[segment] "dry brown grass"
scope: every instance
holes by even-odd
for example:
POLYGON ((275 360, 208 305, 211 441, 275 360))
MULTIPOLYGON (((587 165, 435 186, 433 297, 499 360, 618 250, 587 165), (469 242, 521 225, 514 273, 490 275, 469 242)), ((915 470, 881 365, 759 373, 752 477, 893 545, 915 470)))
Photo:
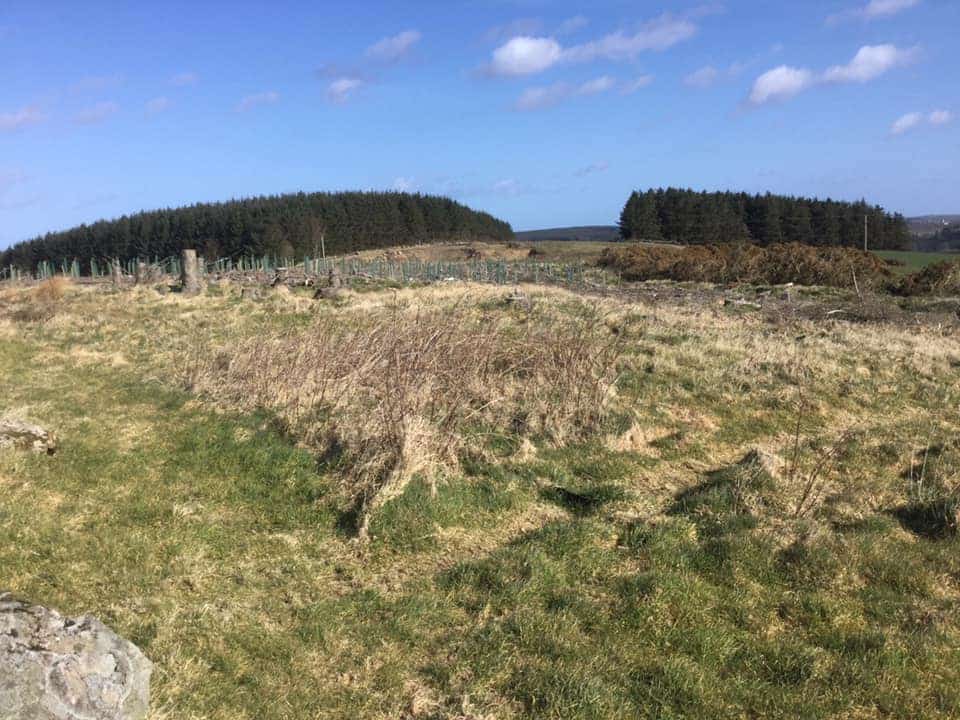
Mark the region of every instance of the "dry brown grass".
POLYGON ((487 315, 470 306, 413 307, 397 304, 349 319, 322 314, 307 328, 247 340, 195 358, 185 371, 187 386, 236 408, 264 408, 277 414, 293 437, 342 466, 343 489, 360 514, 360 534, 365 537, 371 514, 401 491, 418 472, 435 481, 439 470, 456 467, 461 453, 481 446, 469 438, 501 434, 531 435, 557 444, 586 438, 599 430, 624 342, 595 318, 567 319, 546 325, 487 315))

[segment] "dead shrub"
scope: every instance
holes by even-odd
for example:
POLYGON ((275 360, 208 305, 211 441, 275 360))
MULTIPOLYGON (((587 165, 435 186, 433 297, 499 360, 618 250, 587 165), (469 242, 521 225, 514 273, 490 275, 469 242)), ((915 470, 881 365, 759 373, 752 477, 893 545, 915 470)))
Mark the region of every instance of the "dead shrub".
POLYGON ((19 302, 15 304, 11 303, 5 313, 10 319, 20 323, 40 323, 47 322, 55 316, 61 307, 66 291, 72 283, 68 278, 61 276, 56 276, 40 283, 31 293, 18 297, 19 302))
POLYGON ((64 296, 71 283, 70 279, 64 276, 55 276, 40 283, 34 292, 34 297, 37 302, 43 304, 55 304, 61 302, 64 296))
POLYGON ((762 247, 749 244, 734 243, 677 248, 639 244, 621 248, 608 248, 601 257, 600 264, 618 271, 624 279, 638 281, 660 279, 727 284, 740 283, 763 285, 795 283, 801 285, 819 285, 863 290, 886 287, 892 277, 892 272, 887 264, 875 255, 851 248, 839 247, 816 247, 793 243, 762 247))
POLYGON ((538 436, 556 443, 587 436, 599 430, 622 350, 622 340, 609 332, 597 317, 544 323, 519 323, 508 318, 485 315, 460 306, 448 309, 414 310, 398 307, 349 316, 323 315, 307 328, 250 340, 210 354, 191 368, 190 383, 195 390, 242 409, 265 408, 277 414, 297 438, 320 454, 338 456, 345 492, 360 514, 359 536, 365 537, 372 512, 400 493, 416 473, 434 481, 441 469, 455 467, 461 453, 486 432, 538 436))
POLYGON ((918 272, 905 277, 895 289, 898 294, 906 296, 929 295, 960 295, 960 261, 942 261, 930 265, 918 272))

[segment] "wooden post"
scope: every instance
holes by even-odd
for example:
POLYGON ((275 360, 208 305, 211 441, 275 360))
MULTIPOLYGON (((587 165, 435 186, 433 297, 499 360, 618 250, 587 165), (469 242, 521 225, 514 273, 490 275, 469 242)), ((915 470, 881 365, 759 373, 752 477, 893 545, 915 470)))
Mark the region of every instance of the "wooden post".
POLYGON ((195 249, 185 249, 182 251, 181 274, 182 293, 192 295, 200 293, 200 286, 197 253, 195 249))

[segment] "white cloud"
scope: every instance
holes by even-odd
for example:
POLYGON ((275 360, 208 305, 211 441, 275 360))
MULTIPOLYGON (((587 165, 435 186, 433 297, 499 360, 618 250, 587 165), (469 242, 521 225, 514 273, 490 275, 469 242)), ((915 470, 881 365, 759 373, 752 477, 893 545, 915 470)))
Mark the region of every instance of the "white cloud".
POLYGON ((950 123, 953 119, 953 114, 947 110, 935 110, 927 114, 919 112, 913 112, 903 115, 894 122, 890 129, 891 135, 897 136, 918 128, 925 124, 935 127, 939 127, 950 123))
POLYGON ((156 114, 167 110, 171 105, 170 100, 166 97, 157 97, 148 101, 145 106, 148 114, 156 114))
POLYGON ((521 76, 539 73, 549 69, 562 62, 579 63, 604 60, 609 61, 631 61, 645 51, 662 51, 692 37, 699 29, 689 18, 672 16, 669 12, 643 24, 637 32, 629 33, 621 31, 609 34, 597 40, 564 48, 555 38, 524 35, 514 37, 494 50, 488 70, 491 74, 501 76, 521 76))
POLYGON ((560 82, 548 86, 529 88, 523 92, 515 104, 515 109, 521 111, 529 111, 538 110, 553 106, 569 98, 577 96, 589 96, 607 92, 615 86, 616 80, 609 76, 602 76, 578 85, 560 82))
POLYGON ((608 91, 615 86, 615 80, 609 76, 602 76, 582 84, 578 89, 577 94, 584 95, 592 95, 608 91))
POLYGON ((912 112, 902 116, 895 121, 891 127, 890 134, 897 135, 901 135, 919 126, 923 120, 922 114, 917 112, 912 112))
POLYGON ((555 105, 571 95, 571 86, 566 83, 556 83, 549 86, 525 89, 515 104, 515 109, 522 111, 529 111, 541 109, 555 105))
POLYGON ((245 112, 258 107, 277 103, 280 99, 280 95, 274 91, 269 91, 246 96, 239 102, 236 108, 237 112, 245 112))
POLYGON ((707 88, 714 84, 717 80, 720 74, 718 70, 712 66, 705 66, 684 77, 683 81, 687 86, 699 88, 707 88))
POLYGON ((564 52, 565 58, 573 62, 583 62, 595 60, 604 60, 619 61, 635 59, 640 53, 647 51, 663 51, 694 36, 697 31, 697 26, 687 19, 665 14, 655 19, 643 24, 638 32, 631 34, 620 32, 610 34, 598 40, 572 47, 564 52))
POLYGON ((849 63, 830 67, 820 75, 806 68, 796 68, 783 65, 766 72, 755 81, 749 99, 752 104, 759 105, 772 101, 788 99, 818 83, 865 83, 879 77, 892 69, 906 65, 913 61, 919 52, 917 48, 902 49, 890 44, 873 46, 862 46, 849 63))
POLYGON ((184 72, 173 76, 170 80, 170 84, 178 87, 182 87, 194 85, 199 82, 199 76, 194 72, 184 72))
POLYGON ((824 73, 823 78, 825 82, 858 82, 862 83, 876 78, 894 68, 905 65, 913 61, 917 54, 916 49, 901 49, 891 44, 873 46, 863 46, 849 63, 845 65, 831 67, 824 73))
POLYGON ((589 24, 589 20, 585 17, 581 15, 577 15, 566 20, 561 23, 557 30, 557 35, 565 35, 572 34, 585 27, 589 24))
POLYGON ((82 110, 78 114, 75 119, 77 123, 85 125, 97 124, 102 122, 119 111, 119 104, 110 101, 97 103, 82 110))
POLYGON ((625 83, 620 92, 624 95, 633 94, 639 90, 647 87, 652 84, 654 80, 654 76, 649 74, 642 75, 629 82, 625 83))
POLYGON ((750 102, 755 105, 760 105, 768 102, 786 100, 798 94, 813 85, 815 81, 813 73, 803 68, 796 68, 783 65, 766 72, 756 79, 749 97, 750 102))
POLYGON ((0 113, 0 132, 13 132, 42 122, 46 119, 38 107, 34 106, 29 106, 13 112, 0 113))
POLYGON ((394 191, 401 192, 412 192, 416 190, 417 184, 414 178, 400 176, 396 178, 393 183, 392 188, 394 191))
POLYGON ((871 0, 866 5, 828 16, 827 25, 834 25, 847 20, 861 20, 868 21, 890 17, 912 8, 920 4, 921 0, 871 0))
POLYGON ((928 120, 932 125, 937 126, 948 124, 954 119, 953 113, 946 110, 935 110, 929 114, 928 120))
POLYGON ((593 163, 577 170, 574 174, 575 177, 585 177, 593 174, 605 172, 609 169, 609 164, 604 161, 593 163))
POLYGON ((421 40, 422 36, 418 30, 406 30, 394 36, 385 38, 367 48, 365 54, 367 58, 385 62, 392 62, 398 60, 404 56, 421 40))
POLYGON ((920 0, 871 0, 862 11, 864 16, 869 19, 890 16, 914 7, 920 3, 920 0))
POLYGON ((503 45, 494 50, 490 70, 493 74, 503 76, 522 76, 541 72, 553 66, 561 60, 563 51, 559 43, 552 38, 540 38, 525 36, 519 36, 513 38, 503 45))
POLYGON ((338 104, 346 103, 359 88, 363 85, 363 81, 355 77, 344 76, 333 80, 329 84, 327 88, 327 97, 329 101, 338 104))

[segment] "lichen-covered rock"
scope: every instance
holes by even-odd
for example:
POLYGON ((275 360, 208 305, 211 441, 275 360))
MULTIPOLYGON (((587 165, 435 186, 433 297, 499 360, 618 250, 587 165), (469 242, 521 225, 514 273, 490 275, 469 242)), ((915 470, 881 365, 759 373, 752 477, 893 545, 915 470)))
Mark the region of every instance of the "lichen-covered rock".
POLYGON ((152 665, 138 648, 92 617, 65 618, 55 611, 14 600, 9 594, 0 593, 0 720, 141 720, 146 716, 149 703, 149 683, 152 665))
POLYGON ((42 427, 14 419, 0 419, 0 448, 11 448, 23 450, 32 450, 40 453, 53 454, 56 450, 56 441, 53 435, 42 427))

